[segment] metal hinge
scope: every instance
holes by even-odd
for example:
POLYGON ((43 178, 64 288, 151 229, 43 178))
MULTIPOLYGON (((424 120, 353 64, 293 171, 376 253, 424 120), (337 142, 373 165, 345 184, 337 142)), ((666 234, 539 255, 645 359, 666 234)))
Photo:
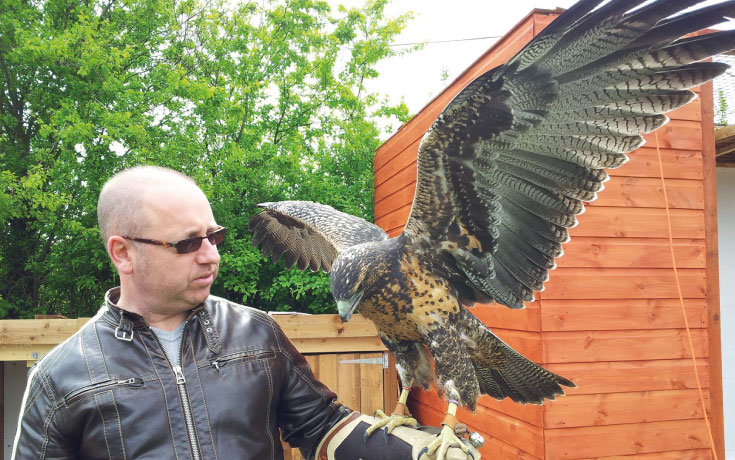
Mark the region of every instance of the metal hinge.
POLYGON ((387 352, 384 352, 382 357, 377 358, 368 358, 345 360, 340 360, 338 364, 377 364, 382 365, 384 369, 388 369, 388 356, 387 352))

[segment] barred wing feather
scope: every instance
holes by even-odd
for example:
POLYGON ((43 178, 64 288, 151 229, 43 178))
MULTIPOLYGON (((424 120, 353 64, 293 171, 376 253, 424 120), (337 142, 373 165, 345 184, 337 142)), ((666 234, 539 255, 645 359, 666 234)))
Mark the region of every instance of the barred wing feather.
POLYGON ((641 6, 645 0, 582 0, 561 15, 509 62, 482 75, 460 92, 448 105, 423 138, 419 150, 417 186, 413 205, 404 233, 409 245, 436 271, 446 272, 461 296, 469 302, 494 300, 516 309, 534 298, 533 291, 541 291, 568 235, 568 229, 578 224, 576 216, 584 211, 584 201, 594 200, 608 178, 604 168, 617 168, 627 160, 626 154, 644 144, 641 134, 651 132, 669 121, 663 114, 689 103, 695 96, 689 89, 722 74, 728 66, 714 62, 700 62, 715 54, 735 48, 735 30, 685 38, 679 38, 735 16, 735 2, 730 1, 677 15, 699 1, 687 0, 660 0, 641 6))
POLYGON ((347 247, 366 242, 384 240, 388 238, 387 234, 377 226, 358 217, 336 210, 330 206, 307 201, 282 201, 258 204, 264 210, 251 218, 249 228, 253 233, 253 246, 260 246, 264 257, 270 257, 274 263, 284 257, 286 267, 290 268, 295 265, 301 270, 322 271, 329 272, 333 263, 340 251, 347 247))

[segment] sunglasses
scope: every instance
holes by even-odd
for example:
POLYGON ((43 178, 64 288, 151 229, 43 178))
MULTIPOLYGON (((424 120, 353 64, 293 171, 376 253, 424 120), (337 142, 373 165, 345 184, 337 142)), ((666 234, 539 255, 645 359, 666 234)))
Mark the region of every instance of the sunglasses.
POLYGON ((213 245, 217 245, 221 243, 225 240, 226 232, 226 227, 218 226, 215 231, 205 236, 184 239, 174 243, 166 242, 157 240, 140 238, 128 236, 122 236, 122 238, 137 242, 158 245, 166 247, 175 247, 178 254, 187 254, 199 250, 201 246, 202 242, 205 238, 213 245))

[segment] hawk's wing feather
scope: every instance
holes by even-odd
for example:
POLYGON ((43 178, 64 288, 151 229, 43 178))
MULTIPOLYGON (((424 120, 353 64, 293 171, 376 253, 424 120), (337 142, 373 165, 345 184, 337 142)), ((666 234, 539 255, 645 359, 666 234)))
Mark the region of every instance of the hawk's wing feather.
POLYGON ((618 167, 627 160, 627 153, 643 145, 642 135, 660 127, 668 120, 664 113, 685 105, 696 96, 689 89, 724 73, 726 64, 699 61, 735 47, 734 30, 681 39, 681 36, 724 21, 726 16, 735 16, 735 2, 731 1, 671 17, 699 0, 659 0, 642 6, 644 0, 582 0, 561 15, 509 62, 482 75, 467 86, 448 105, 423 138, 419 151, 417 184, 414 202, 404 233, 413 249, 437 271, 446 275, 467 301, 492 299, 516 308, 533 299, 533 290, 541 291, 556 258, 562 254, 561 244, 568 240, 568 229, 577 224, 576 216, 584 211, 584 201, 594 200, 608 178, 604 169, 618 167))
POLYGON ((388 239, 387 234, 377 226, 362 219, 337 210, 329 206, 307 201, 281 201, 283 202, 263 203, 258 206, 265 209, 251 218, 249 227, 253 234, 253 246, 260 246, 264 257, 270 256, 274 263, 284 256, 287 269, 295 265, 302 271, 308 268, 312 271, 322 270, 328 273, 338 253, 347 247, 362 243, 388 239))

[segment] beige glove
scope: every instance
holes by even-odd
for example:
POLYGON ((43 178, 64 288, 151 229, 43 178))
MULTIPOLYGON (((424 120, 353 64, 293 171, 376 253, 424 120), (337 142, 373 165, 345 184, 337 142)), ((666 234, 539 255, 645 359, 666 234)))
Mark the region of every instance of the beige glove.
MULTIPOLYGON (((435 439, 439 429, 434 427, 428 427, 416 429, 400 426, 395 428, 387 437, 382 430, 374 432, 371 436, 365 437, 365 430, 378 420, 365 414, 353 413, 332 428, 318 446, 316 460, 434 460, 425 453, 424 449, 435 439)), ((480 453, 468 441, 464 441, 470 452, 470 456, 466 454, 458 447, 451 447, 447 452, 445 460, 477 460, 481 458, 480 453)))

